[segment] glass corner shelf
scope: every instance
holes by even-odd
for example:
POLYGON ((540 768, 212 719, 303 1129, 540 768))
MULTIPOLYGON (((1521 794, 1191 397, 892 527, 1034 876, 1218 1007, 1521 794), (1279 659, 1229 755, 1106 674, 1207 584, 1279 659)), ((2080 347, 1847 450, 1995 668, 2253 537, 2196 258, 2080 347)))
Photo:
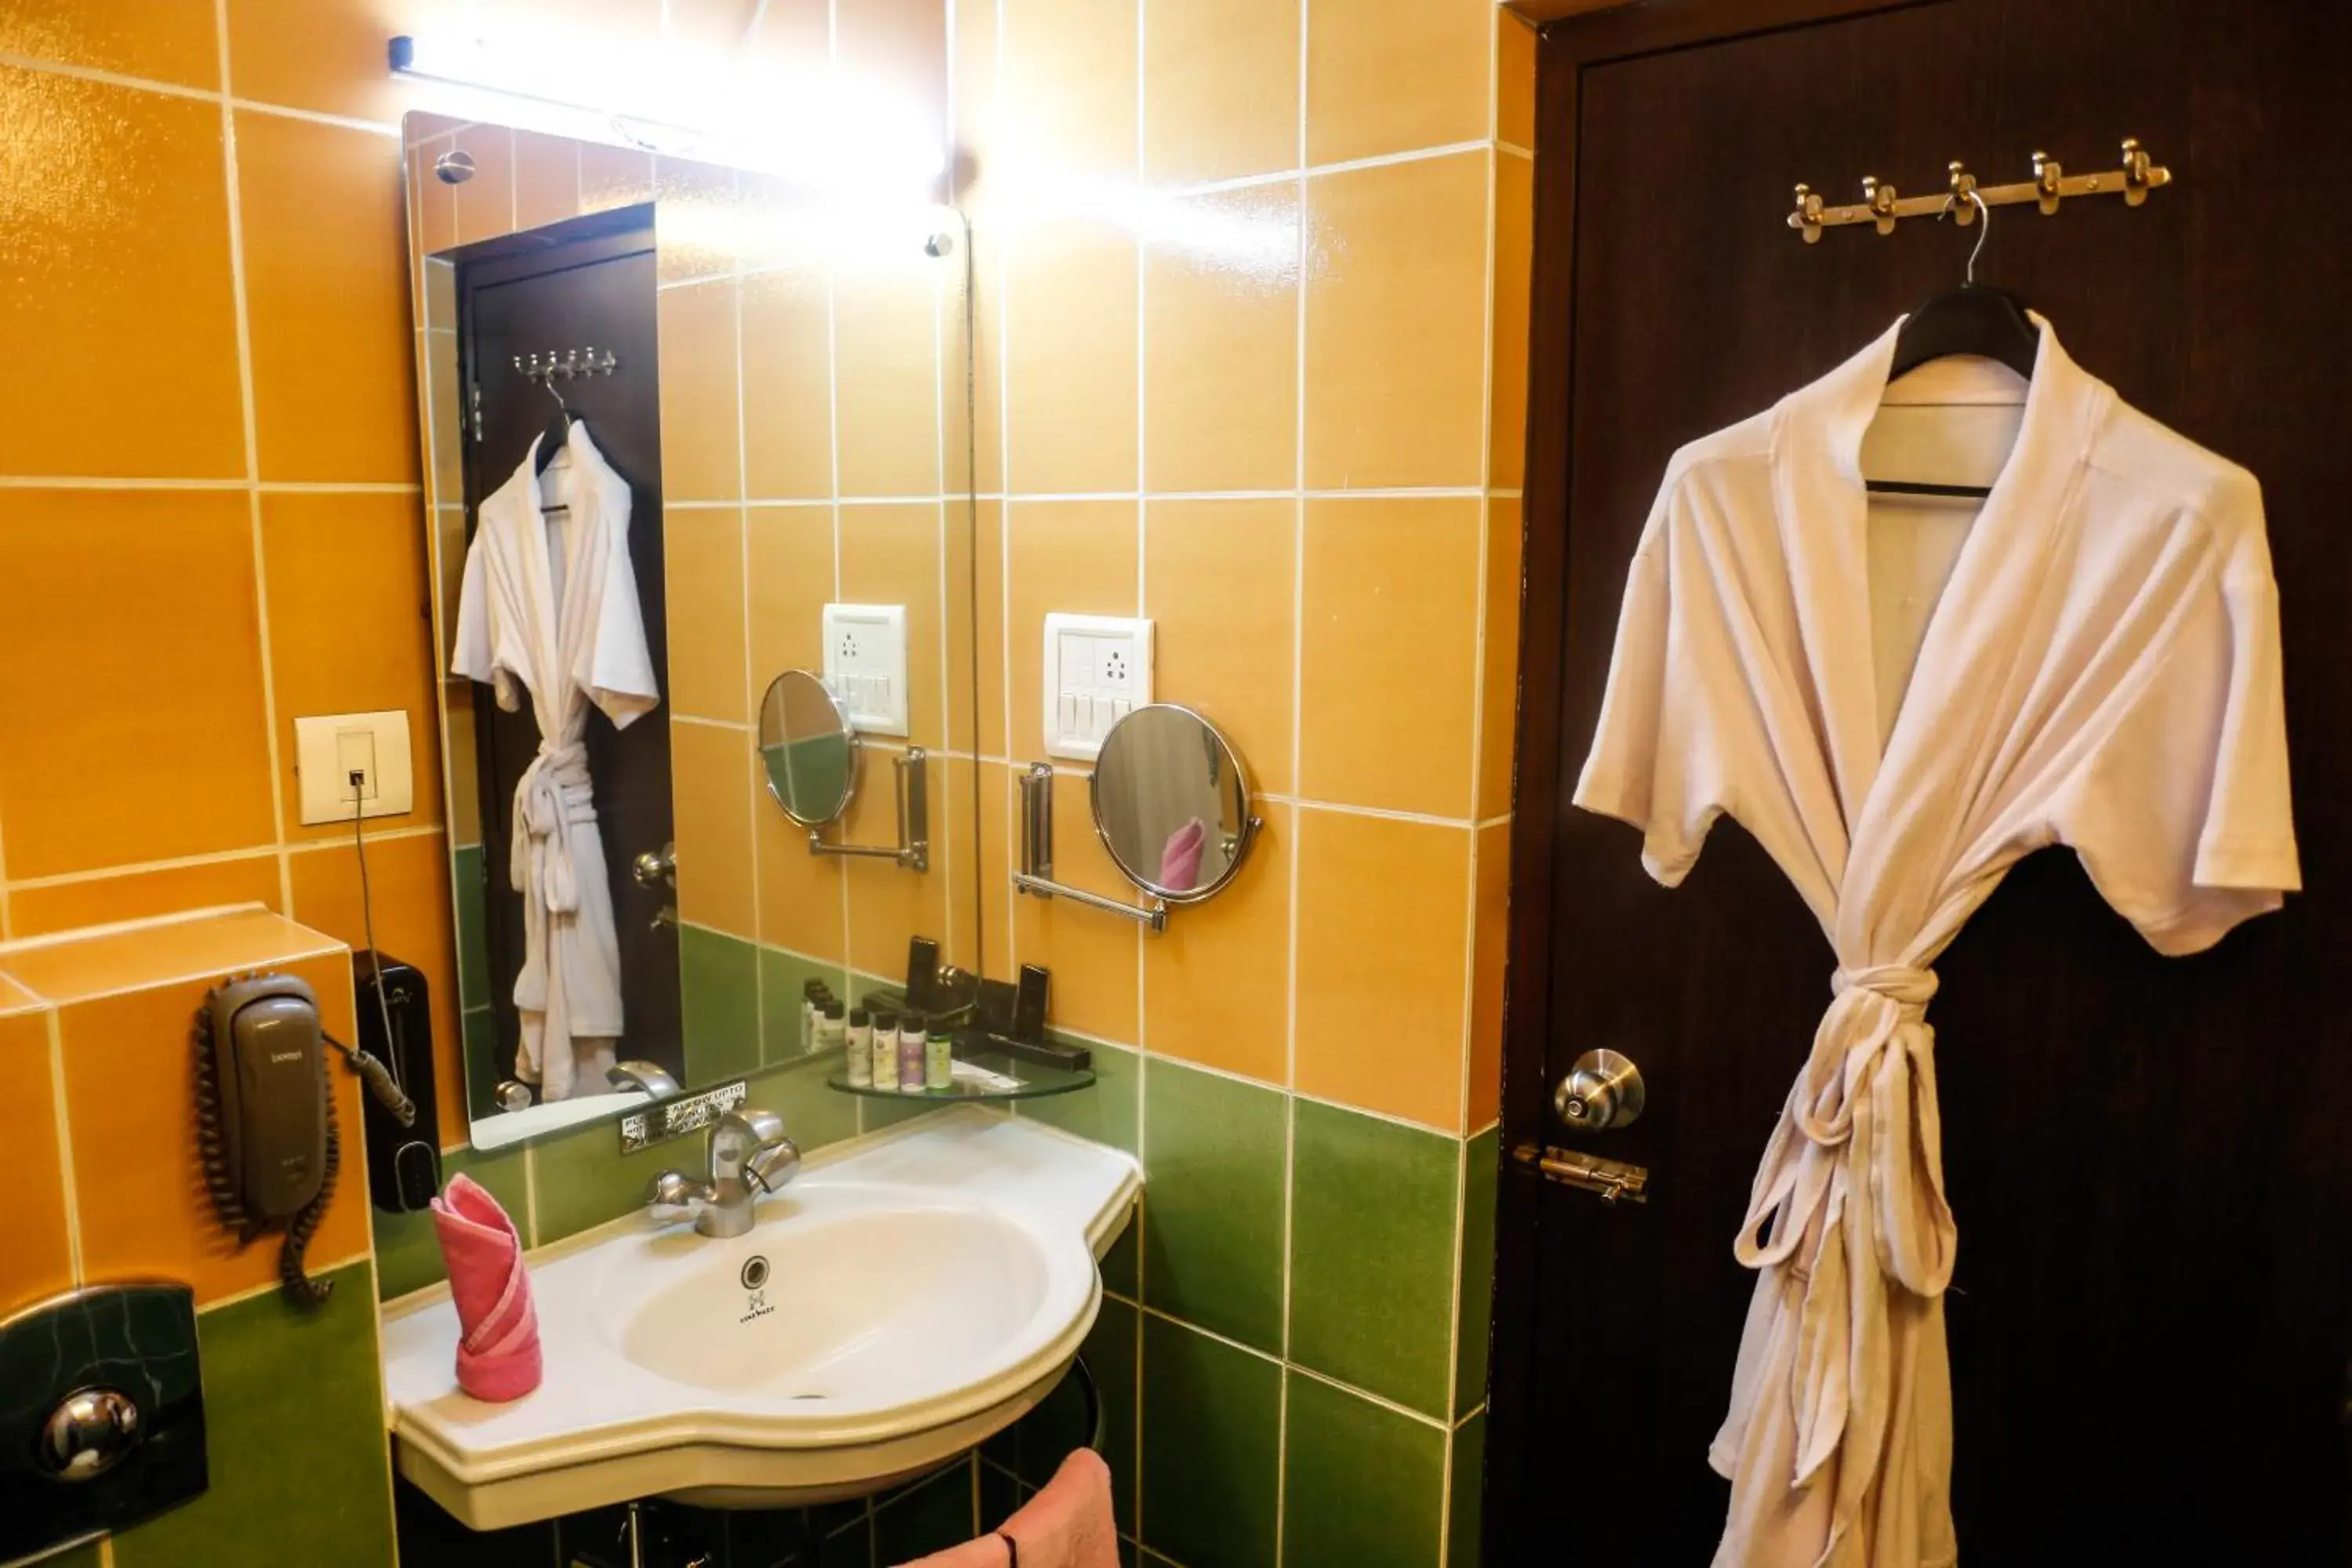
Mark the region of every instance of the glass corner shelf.
POLYGON ((835 1072, 826 1080, 830 1089, 853 1095, 904 1102, 1006 1101, 1050 1097, 1089 1088, 1097 1080, 1091 1068, 1069 1068, 986 1047, 968 1049, 960 1047, 955 1058, 956 1077, 949 1088, 916 1091, 850 1083, 845 1071, 835 1072))

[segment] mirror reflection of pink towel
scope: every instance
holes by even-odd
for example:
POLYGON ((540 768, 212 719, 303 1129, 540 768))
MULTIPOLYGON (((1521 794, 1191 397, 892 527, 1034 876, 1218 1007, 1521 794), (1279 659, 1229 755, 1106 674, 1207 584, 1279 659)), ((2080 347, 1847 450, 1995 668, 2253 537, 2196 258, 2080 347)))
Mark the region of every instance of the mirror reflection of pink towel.
POLYGON ((1207 828, 1203 821, 1196 816, 1170 836, 1163 847, 1159 884, 1171 891, 1185 891, 1196 887, 1206 841, 1207 828))
POLYGON ((494 1196, 462 1173, 452 1178, 432 1205, 436 1232, 442 1249, 461 1331, 456 1355, 456 1376, 460 1388, 476 1398, 498 1403, 518 1398, 538 1387, 542 1376, 541 1349, 519 1233, 494 1196))
POLYGON ((908 1564, 906 1568, 1004 1568, 1012 1557, 1005 1539, 1017 1542, 1019 1568, 1119 1568, 1108 1468, 1094 1450, 1080 1447, 1067 1456, 1050 1482, 995 1532, 908 1564))

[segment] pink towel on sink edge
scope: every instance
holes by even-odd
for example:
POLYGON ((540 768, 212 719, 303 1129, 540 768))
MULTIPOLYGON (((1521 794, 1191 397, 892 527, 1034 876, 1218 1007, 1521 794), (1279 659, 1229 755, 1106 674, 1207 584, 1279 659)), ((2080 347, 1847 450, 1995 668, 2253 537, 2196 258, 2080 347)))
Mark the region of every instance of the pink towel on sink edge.
POLYGON ((491 1194, 463 1173, 454 1176, 432 1205, 435 1227, 442 1250, 461 1332, 455 1360, 458 1385, 472 1397, 495 1403, 516 1399, 538 1387, 543 1374, 541 1344, 520 1237, 511 1220, 491 1194))
POLYGON ((995 1531, 953 1549, 921 1559, 907 1568, 1004 1568, 1013 1556, 1005 1545, 1006 1536, 1017 1544, 1019 1568, 1119 1568, 1108 1468, 1097 1453, 1082 1447, 1067 1456, 1050 1482, 995 1531))

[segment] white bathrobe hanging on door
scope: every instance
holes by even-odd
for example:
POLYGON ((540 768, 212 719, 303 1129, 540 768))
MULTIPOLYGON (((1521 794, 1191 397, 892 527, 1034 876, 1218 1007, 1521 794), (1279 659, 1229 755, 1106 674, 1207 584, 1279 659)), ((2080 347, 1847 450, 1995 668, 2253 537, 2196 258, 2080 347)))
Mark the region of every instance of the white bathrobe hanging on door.
POLYGON ((513 994, 522 1024, 517 1077, 540 1083, 545 1101, 604 1090, 624 1021, 617 937, 583 742, 592 704, 621 728, 654 708, 660 700, 646 640, 628 542, 631 499, 628 484, 604 461, 582 422, 572 421, 565 445, 542 476, 536 468, 540 440, 508 480, 482 503, 465 569, 452 666, 455 673, 493 684, 499 707, 513 712, 527 689, 541 735, 539 749, 517 783, 510 847, 511 880, 523 898, 525 952, 513 994))
POLYGON ((1877 686, 1904 673, 1875 667, 1861 445, 1886 389, 1896 331, 1771 410, 1685 447, 1674 458, 1633 563, 1598 731, 1574 799, 1643 829, 1644 867, 1667 887, 1686 875, 1715 817, 1727 813, 1769 853, 1806 900, 1834 949, 1833 996, 1759 1167, 1737 1256, 1759 1272, 1726 1420, 1708 1458, 1734 1484, 1719 1566, 1908 1568, 1953 1563, 1950 1398, 1941 1298, 1953 1268, 1957 1230, 1944 1197, 1928 1004, 1937 984, 1929 966, 2016 860, 2053 842, 2071 846, 2101 894, 2162 953, 2198 952, 2300 885, 2289 802, 2274 587, 2257 486, 2250 475, 2134 411, 2066 357, 2046 322, 2017 439, 1928 614, 1906 687, 1883 731, 1877 686))

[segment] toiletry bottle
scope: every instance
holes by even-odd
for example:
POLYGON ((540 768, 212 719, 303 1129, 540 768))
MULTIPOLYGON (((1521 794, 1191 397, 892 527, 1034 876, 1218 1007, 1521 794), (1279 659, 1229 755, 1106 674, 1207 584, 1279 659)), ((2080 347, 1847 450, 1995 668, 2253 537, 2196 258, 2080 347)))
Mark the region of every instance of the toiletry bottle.
POLYGON ((803 982, 803 994, 800 1011, 800 1051, 804 1055, 814 1048, 815 1038, 815 1024, 820 1000, 826 988, 821 978, 810 977, 803 982))
POLYGON ((845 1049, 846 1027, 843 1002, 828 994, 820 1007, 816 1026, 815 1052, 836 1060, 842 1059, 845 1049))
POLYGON ((877 1089, 895 1089, 899 1082, 898 1063, 899 1016, 889 1007, 878 1007, 873 1012, 870 1045, 871 1058, 869 1082, 877 1089))
POLYGON ((871 1087, 872 1083, 872 1031, 870 1016, 864 1006, 850 1009, 847 1018, 845 1068, 848 1084, 855 1088, 871 1087))
POLYGON ((898 1035, 898 1086, 901 1092, 919 1094, 924 1091, 927 1068, 927 1037, 926 1019, 920 1012, 909 1011, 902 1019, 898 1035))
POLYGON ((925 1087, 931 1090, 944 1090, 953 1088, 952 1044, 953 1031, 942 1021, 928 1036, 926 1045, 925 1087))

